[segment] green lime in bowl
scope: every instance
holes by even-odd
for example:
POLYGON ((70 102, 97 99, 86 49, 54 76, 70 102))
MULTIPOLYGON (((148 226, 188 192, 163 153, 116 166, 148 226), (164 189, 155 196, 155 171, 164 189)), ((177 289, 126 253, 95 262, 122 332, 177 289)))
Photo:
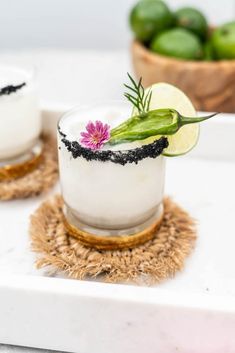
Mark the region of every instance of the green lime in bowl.
POLYGON ((168 28, 172 25, 173 21, 173 15, 166 4, 160 0, 141 0, 134 6, 130 14, 129 20, 131 28, 134 33, 136 38, 142 42, 148 42, 152 39, 155 34, 160 32, 168 28))
POLYGON ((227 59, 235 59, 235 21, 234 21, 221 26, 214 30, 212 34, 211 41, 212 45, 216 58, 220 60, 227 59))
POLYGON ((171 57, 187 60, 200 60, 203 55, 203 49, 199 39, 192 33, 185 29, 181 28, 175 28, 164 32, 159 35, 155 37, 151 43, 150 47, 153 52, 166 56, 171 57))
POLYGON ((206 42, 205 43, 203 49, 204 53, 203 60, 206 61, 213 61, 215 59, 214 52, 211 41, 210 40, 206 42))
POLYGON ((202 12, 194 8, 190 7, 185 7, 180 9, 175 12, 175 20, 176 26, 181 27, 187 29, 196 35, 200 38, 204 40, 207 36, 208 32, 208 24, 206 18, 202 12))

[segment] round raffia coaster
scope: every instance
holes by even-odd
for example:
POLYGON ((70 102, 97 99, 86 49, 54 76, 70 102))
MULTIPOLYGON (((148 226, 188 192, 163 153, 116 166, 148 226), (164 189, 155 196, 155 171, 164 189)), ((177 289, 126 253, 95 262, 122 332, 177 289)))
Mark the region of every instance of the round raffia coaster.
POLYGON ((21 199, 36 196, 50 189, 54 185, 58 178, 58 166, 57 159, 56 142, 53 137, 48 135, 49 136, 43 136, 43 150, 40 163, 30 172, 21 177, 11 180, 4 180, 0 181, 0 200, 21 199))
POLYGON ((91 277, 100 279, 106 282, 119 283, 128 282, 151 285, 174 276, 176 272, 182 270, 185 259, 190 253, 194 246, 196 238, 195 221, 181 207, 176 204, 169 198, 165 198, 164 205, 165 210, 162 223, 154 238, 144 244, 132 249, 113 251, 97 250, 83 246, 79 241, 68 234, 63 223, 63 215, 62 211, 63 203, 61 196, 55 196, 55 197, 43 203, 31 217, 30 230, 33 251, 39 254, 36 264, 39 269, 48 266, 52 274, 63 273, 72 278, 79 279, 83 279, 91 277))

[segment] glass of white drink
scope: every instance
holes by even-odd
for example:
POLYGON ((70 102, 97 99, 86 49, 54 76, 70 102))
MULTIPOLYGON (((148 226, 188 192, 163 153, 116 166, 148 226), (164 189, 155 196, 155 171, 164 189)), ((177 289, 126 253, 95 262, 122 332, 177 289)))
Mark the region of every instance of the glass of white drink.
POLYGON ((165 171, 165 158, 160 155, 163 147, 161 146, 157 157, 151 158, 151 151, 145 151, 136 143, 129 143, 111 147, 104 147, 96 152, 73 142, 79 141, 81 133, 91 118, 95 120, 99 120, 111 126, 115 126, 124 120, 128 114, 128 110, 124 105, 116 103, 107 103, 88 108, 76 109, 68 113, 60 120, 58 133, 59 153, 60 177, 63 197, 65 204, 67 221, 74 226, 94 234, 107 235, 115 235, 132 234, 141 231, 149 225, 161 218, 163 210, 162 204, 164 187, 165 171), (73 153, 69 146, 74 145, 73 153))
POLYGON ((134 87, 125 86, 137 95, 125 94, 134 106, 132 111, 122 104, 109 102, 91 107, 76 108, 63 116, 58 125, 58 137, 60 176, 64 205, 65 224, 69 232, 87 245, 94 245, 99 248, 111 249, 113 245, 120 248, 139 243, 143 240, 150 239, 160 224, 163 213, 163 202, 165 171, 165 158, 162 154, 171 155, 178 155, 188 152, 195 144, 198 138, 198 122, 206 120, 212 116, 199 118, 195 116, 195 110, 186 96, 181 92, 172 86, 162 84, 154 86, 152 90, 145 91, 140 80, 138 84, 129 76, 134 87), (186 112, 187 118, 178 111, 172 108, 167 108, 168 101, 173 102, 174 106, 186 112), (157 103, 157 109, 151 107, 157 103))
POLYGON ((40 132, 41 134, 41 119, 33 71, 25 68, 10 66, 0 66, 0 151, 0 163, 1 167, 23 161, 29 159, 33 149, 38 151, 39 147, 37 148, 40 132))

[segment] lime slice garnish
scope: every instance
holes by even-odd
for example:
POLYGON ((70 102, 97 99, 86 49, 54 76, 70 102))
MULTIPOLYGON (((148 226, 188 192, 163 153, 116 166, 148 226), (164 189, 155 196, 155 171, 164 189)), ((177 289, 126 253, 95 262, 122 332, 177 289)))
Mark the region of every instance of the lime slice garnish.
MULTIPOLYGON (((152 92, 152 96, 150 104, 150 110, 166 108, 172 108, 178 111, 182 115, 188 117, 196 117, 196 111, 188 97, 179 89, 172 85, 165 83, 158 83, 145 90, 147 91, 151 88, 152 92)), ((190 124, 182 127, 176 134, 167 136, 169 143, 168 149, 165 149, 163 154, 166 156, 177 156, 182 155, 190 151, 197 143, 199 136, 199 131, 200 129, 199 124, 190 124)), ((155 136, 138 142, 142 144, 149 144, 161 136, 155 136)), ((134 108, 132 113, 133 115, 137 114, 136 108, 134 108)))

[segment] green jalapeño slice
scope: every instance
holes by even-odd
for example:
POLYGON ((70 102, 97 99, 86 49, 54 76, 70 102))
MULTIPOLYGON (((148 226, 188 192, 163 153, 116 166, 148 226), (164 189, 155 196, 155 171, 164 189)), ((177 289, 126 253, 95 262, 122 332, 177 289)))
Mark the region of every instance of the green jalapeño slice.
POLYGON ((185 125, 198 123, 209 119, 216 115, 217 113, 202 117, 185 117, 179 114, 180 113, 173 109, 158 109, 145 112, 130 118, 121 124, 117 127, 111 130, 111 137, 108 143, 112 145, 128 142, 132 142, 138 140, 143 140, 150 137, 155 136, 172 135, 178 132, 179 129, 185 125))

